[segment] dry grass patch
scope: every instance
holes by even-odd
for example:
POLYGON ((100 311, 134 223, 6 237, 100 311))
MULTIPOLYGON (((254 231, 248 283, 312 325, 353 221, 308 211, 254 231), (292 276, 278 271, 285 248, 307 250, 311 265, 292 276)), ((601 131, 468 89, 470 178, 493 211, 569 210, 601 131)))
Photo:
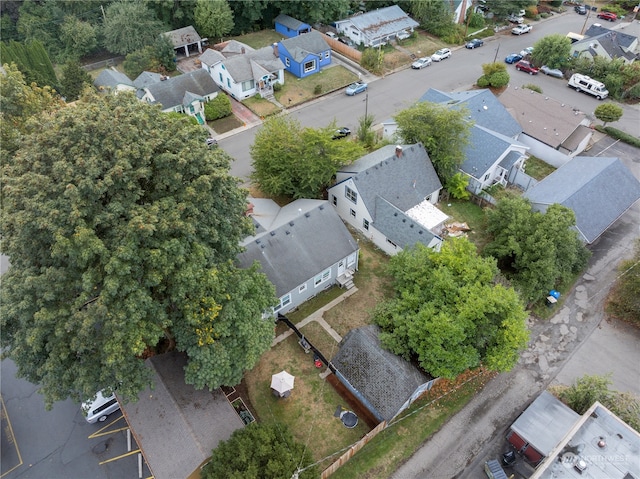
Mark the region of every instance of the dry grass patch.
POLYGON ((275 114, 282 111, 279 107, 270 101, 262 98, 258 98, 255 96, 246 99, 242 101, 242 105, 243 104, 259 117, 264 118, 275 114))
POLYGON ((316 74, 300 79, 285 71, 285 81, 283 87, 279 92, 275 92, 275 96, 278 101, 286 107, 293 106, 299 104, 326 93, 344 87, 358 79, 357 75, 345 68, 339 65, 326 67, 316 74))
MULTIPOLYGON (((357 441, 370 430, 362 420, 354 429, 347 429, 333 414, 337 406, 346 404, 331 386, 318 375, 325 369, 318 369, 314 366, 312 354, 306 354, 298 344, 298 336, 292 335, 264 354, 254 369, 246 373, 245 377, 250 401, 262 422, 269 423, 284 423, 288 425, 297 441, 307 445, 316 460, 326 457, 357 441), (285 399, 273 396, 270 389, 271 375, 284 370, 295 376, 295 385, 290 397, 285 399)), ((313 322, 303 328, 303 332, 316 347, 330 358, 337 350, 337 343, 317 323, 313 322)), ((331 461, 327 461, 319 466, 326 467, 331 461)))

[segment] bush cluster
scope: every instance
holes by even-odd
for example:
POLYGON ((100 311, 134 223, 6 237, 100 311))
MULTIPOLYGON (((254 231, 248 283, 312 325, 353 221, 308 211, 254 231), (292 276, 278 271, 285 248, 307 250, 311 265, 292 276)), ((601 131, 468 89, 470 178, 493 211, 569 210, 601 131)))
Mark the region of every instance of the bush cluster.
POLYGON ((230 101, 226 94, 219 93, 215 98, 205 104, 205 108, 204 108, 206 120, 211 121, 215 120, 229 116, 232 112, 231 102, 230 101))
POLYGON ((630 145, 640 148, 640 138, 635 137, 625 132, 615 128, 607 126, 608 127, 604 127, 600 125, 596 125, 595 129, 601 132, 605 133, 614 138, 624 142, 630 145))

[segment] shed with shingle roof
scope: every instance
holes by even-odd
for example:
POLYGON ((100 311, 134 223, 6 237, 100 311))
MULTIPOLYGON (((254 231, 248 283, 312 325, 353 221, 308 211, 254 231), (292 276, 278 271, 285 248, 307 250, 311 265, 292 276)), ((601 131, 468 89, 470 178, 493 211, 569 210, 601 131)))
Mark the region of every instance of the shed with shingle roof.
POLYGON ((311 32, 311 26, 288 15, 280 14, 274 19, 275 31, 283 35, 288 38, 294 37, 311 32))

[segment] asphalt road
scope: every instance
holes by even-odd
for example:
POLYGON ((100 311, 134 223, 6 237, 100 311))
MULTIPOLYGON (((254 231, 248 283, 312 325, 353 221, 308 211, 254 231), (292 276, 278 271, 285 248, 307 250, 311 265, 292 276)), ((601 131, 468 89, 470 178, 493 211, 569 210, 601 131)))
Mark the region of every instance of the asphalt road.
MULTIPOLYGON (((570 11, 533 24, 532 32, 518 36, 507 31, 486 39, 483 47, 471 50, 462 47, 454 51, 451 58, 420 70, 405 69, 380 77, 364 75, 363 79, 369 83, 368 93, 348 97, 340 90, 319 99, 289 110, 289 114, 298 120, 303 126, 324 127, 335 119, 339 126, 346 126, 355 131, 359 120, 366 112, 375 116, 375 123, 389 119, 402 110, 414 104, 430 87, 446 91, 458 91, 471 89, 482 72, 481 65, 495 60, 502 61, 509 53, 518 52, 545 36, 554 33, 565 34, 571 31, 578 32, 594 23, 602 22, 593 17, 587 18, 570 11)), ((510 65, 508 71, 511 77, 511 87, 531 83, 540 86, 544 94, 562 101, 590 115, 601 102, 596 99, 568 88, 566 80, 557 79, 540 74, 533 76, 517 71, 510 65)), ((251 172, 250 146, 253 142, 258 126, 220 140, 220 146, 234 158, 230 173, 246 181, 251 172)), ((640 105, 622 105, 624 112, 622 119, 610 125, 640 137, 640 105)), ((640 22, 626 23, 618 22, 603 22, 608 28, 624 27, 623 31, 640 37, 640 22)))

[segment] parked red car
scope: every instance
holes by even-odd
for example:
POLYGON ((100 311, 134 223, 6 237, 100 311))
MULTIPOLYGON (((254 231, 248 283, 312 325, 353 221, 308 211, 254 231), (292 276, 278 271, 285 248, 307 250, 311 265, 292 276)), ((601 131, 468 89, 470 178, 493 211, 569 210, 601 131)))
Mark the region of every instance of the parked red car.
POLYGON ((530 62, 526 61, 519 61, 515 66, 516 70, 521 71, 523 71, 532 75, 538 74, 539 70, 539 69, 533 66, 530 62))
POLYGON ((617 20, 617 14, 610 12, 600 12, 597 16, 597 18, 606 20, 610 21, 614 22, 613 21, 617 20))

